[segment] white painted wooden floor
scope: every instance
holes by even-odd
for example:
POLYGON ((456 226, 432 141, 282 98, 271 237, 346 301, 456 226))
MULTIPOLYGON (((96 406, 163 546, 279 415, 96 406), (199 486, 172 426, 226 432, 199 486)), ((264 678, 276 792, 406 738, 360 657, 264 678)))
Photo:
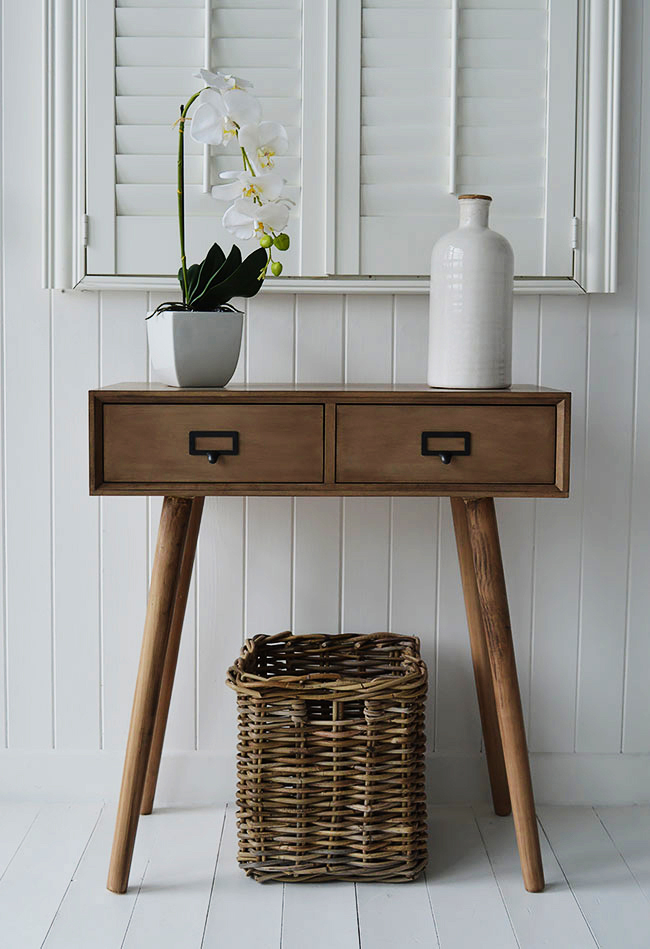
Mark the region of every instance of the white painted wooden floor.
POLYGON ((0 946, 4 949, 152 949, 214 947, 243 949, 407 949, 412 946, 451 949, 535 949, 546 946, 555 949, 648 949, 650 945, 650 807, 540 807, 539 812, 547 887, 545 894, 530 895, 522 887, 511 819, 495 818, 486 806, 431 808, 431 856, 427 877, 408 885, 345 884, 313 885, 259 885, 245 877, 236 864, 233 806, 161 810, 141 821, 128 894, 119 897, 104 890, 114 817, 112 806, 0 804, 0 946))

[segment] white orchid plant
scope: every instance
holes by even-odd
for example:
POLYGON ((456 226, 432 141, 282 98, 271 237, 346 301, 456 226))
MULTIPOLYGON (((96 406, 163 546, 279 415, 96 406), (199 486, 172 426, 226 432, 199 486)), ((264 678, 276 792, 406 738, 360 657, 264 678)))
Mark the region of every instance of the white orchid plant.
POLYGON ((258 292, 269 271, 279 277, 283 268, 279 260, 273 259, 273 251, 287 251, 291 240, 284 230, 288 221, 291 201, 283 195, 284 180, 274 169, 274 158, 287 152, 288 144, 286 129, 277 122, 261 121, 261 105, 250 91, 252 83, 238 77, 202 69, 194 75, 206 84, 182 106, 179 122, 178 171, 178 207, 181 265, 178 275, 182 293, 181 309, 206 311, 222 307, 234 296, 251 297, 258 292), (244 259, 235 244, 227 257, 216 242, 200 264, 187 265, 185 247, 184 134, 188 121, 191 136, 196 142, 206 145, 226 145, 236 141, 241 154, 243 169, 221 172, 226 183, 211 188, 213 198, 232 202, 223 215, 222 225, 239 240, 257 239, 260 246, 244 259), (188 112, 197 99, 199 104, 191 120, 188 112))

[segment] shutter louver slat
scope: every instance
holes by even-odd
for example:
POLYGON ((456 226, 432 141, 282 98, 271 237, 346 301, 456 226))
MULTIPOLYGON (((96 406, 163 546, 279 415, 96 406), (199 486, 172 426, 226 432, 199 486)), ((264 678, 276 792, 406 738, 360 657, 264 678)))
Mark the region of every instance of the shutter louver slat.
MULTIPOLYGON (((360 214, 361 274, 390 273, 398 276, 428 274, 430 249, 436 237, 457 224, 456 198, 448 194, 451 36, 451 2, 362 0, 360 214)), ((458 50, 457 152, 456 169, 457 193, 478 192, 494 195, 493 225, 513 242, 517 274, 545 273, 547 108, 547 73, 550 0, 461 0, 458 50)), ((567 238, 564 271, 570 273, 571 257, 567 238)))
MULTIPOLYGON (((287 181, 286 195, 297 202, 290 219, 291 251, 281 256, 285 275, 359 274, 397 277, 428 274, 430 248, 438 235, 457 225, 457 202, 449 193, 451 0, 212 0, 211 68, 249 78, 262 105, 263 119, 282 122, 289 134, 289 153, 277 159, 276 168, 287 181)), ((492 224, 513 242, 517 274, 571 276, 570 227, 574 197, 578 0, 460 0, 457 76, 455 192, 490 192, 494 197, 492 224)), ((103 12, 92 6, 88 20, 102 67, 93 74, 89 141, 88 204, 91 221, 87 261, 88 273, 136 275, 169 274, 177 271, 176 165, 178 108, 201 84, 192 74, 205 62, 205 0, 115 0, 103 12), (105 119, 112 110, 116 127, 105 119)), ((215 239, 228 249, 234 240, 220 225, 227 202, 217 202, 203 192, 203 148, 186 135, 186 235, 189 262, 200 259, 215 239)), ((211 148, 210 181, 216 185, 221 171, 241 168, 240 154, 232 142, 230 148, 211 148)), ((241 244, 244 254, 258 246, 252 241, 241 244)))
MULTIPOLYGON (((115 182, 117 273, 127 274, 175 273, 178 268, 178 245, 176 209, 176 182, 177 120, 179 105, 202 85, 192 75, 204 63, 204 0, 117 0, 115 12, 115 144, 115 182)), ((244 0, 213 0, 211 59, 213 69, 243 76, 255 84, 253 92, 261 101, 264 120, 281 122, 288 129, 289 153, 276 159, 276 169, 287 179, 286 196, 296 202, 289 221, 293 247, 282 258, 286 273, 294 272, 299 244, 301 87, 301 0, 244 0)), ((186 135, 186 238, 189 263, 201 259, 215 239, 228 251, 235 239, 223 228, 220 221, 229 203, 217 201, 202 191, 202 147, 186 135)), ((242 168, 239 150, 234 145, 211 148, 212 182, 218 184, 220 171, 242 168)), ((257 248, 257 241, 239 242, 244 255, 257 248)))

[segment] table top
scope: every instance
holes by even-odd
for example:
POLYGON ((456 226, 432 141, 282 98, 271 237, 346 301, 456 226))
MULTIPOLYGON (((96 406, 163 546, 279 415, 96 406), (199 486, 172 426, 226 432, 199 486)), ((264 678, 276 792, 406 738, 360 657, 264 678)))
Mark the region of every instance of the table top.
POLYGON ((177 404, 181 403, 260 402, 313 402, 330 403, 363 402, 430 404, 556 404, 562 401, 570 402, 570 393, 535 385, 516 385, 501 389, 441 389, 419 384, 351 383, 316 384, 292 383, 236 384, 221 388, 177 388, 158 383, 135 383, 124 382, 94 390, 89 393, 92 402, 177 404))
POLYGON ((566 394, 560 390, 536 385, 514 384, 507 388, 489 389, 456 389, 434 388, 424 384, 386 383, 292 383, 231 384, 221 388, 196 388, 188 387, 178 388, 155 382, 122 382, 102 387, 92 391, 121 392, 126 391, 176 395, 185 393, 228 394, 259 392, 348 392, 365 391, 395 393, 424 393, 444 395, 481 396, 507 395, 543 393, 566 394))

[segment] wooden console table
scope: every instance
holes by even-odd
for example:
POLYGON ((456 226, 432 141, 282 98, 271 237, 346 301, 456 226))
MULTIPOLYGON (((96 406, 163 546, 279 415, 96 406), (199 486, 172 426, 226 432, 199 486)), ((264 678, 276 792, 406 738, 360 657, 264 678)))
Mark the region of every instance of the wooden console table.
POLYGON ((495 812, 500 815, 513 814, 525 888, 541 892, 544 882, 527 749, 493 497, 568 497, 570 394, 532 386, 514 386, 507 390, 437 390, 414 385, 234 386, 222 390, 176 389, 154 384, 123 384, 90 392, 90 493, 96 495, 164 495, 107 886, 118 894, 126 891, 139 816, 152 810, 187 597, 205 495, 368 496, 450 496, 452 508, 488 769, 495 812))

